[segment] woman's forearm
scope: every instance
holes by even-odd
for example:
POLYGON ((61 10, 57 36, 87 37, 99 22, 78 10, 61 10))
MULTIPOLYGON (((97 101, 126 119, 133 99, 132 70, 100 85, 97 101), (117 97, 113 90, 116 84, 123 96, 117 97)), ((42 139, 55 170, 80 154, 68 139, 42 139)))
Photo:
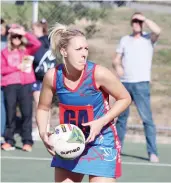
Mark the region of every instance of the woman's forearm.
POLYGON ((32 55, 33 54, 40 48, 41 44, 41 42, 33 35, 29 33, 25 33, 25 36, 31 44, 31 46, 28 46, 27 49, 28 53, 32 55))
POLYGON ((42 135, 47 132, 47 128, 49 116, 49 110, 39 109, 38 107, 36 117, 36 122, 38 126, 40 136, 44 136, 42 135))

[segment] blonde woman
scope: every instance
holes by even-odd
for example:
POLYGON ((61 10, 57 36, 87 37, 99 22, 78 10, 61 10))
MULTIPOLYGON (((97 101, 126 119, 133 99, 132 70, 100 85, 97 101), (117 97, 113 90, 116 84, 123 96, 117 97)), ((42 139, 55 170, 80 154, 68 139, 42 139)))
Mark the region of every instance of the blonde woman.
POLYGON ((4 88, 5 101, 7 113, 7 119, 5 132, 4 136, 5 138, 5 142, 2 146, 2 149, 7 151, 15 149, 15 144, 14 135, 16 124, 16 107, 18 102, 21 111, 22 117, 22 127, 21 132, 23 147, 21 148, 25 151, 30 152, 32 149, 33 142, 31 134, 32 130, 32 92, 31 87, 35 80, 35 76, 31 64, 26 64, 23 62, 24 58, 34 54, 40 46, 41 44, 37 39, 37 38, 32 35, 24 31, 23 27, 17 25, 13 25, 9 30, 8 45, 1 53, 2 71, 2 83, 1 83, 4 88))
POLYGON ((81 31, 74 29, 70 29, 63 25, 56 24, 50 35, 51 47, 54 55, 61 55, 63 59, 63 64, 58 65, 56 69, 50 69, 46 74, 44 78, 43 85, 38 106, 37 115, 37 122, 40 135, 47 149, 54 157, 51 166, 55 168, 55 182, 80 182, 85 174, 89 175, 89 182, 114 182, 116 178, 121 177, 121 170, 120 147, 113 119, 116 117, 128 107, 131 101, 130 96, 127 91, 117 78, 107 69, 90 61, 87 60, 88 52, 88 45, 85 36, 81 31), (48 112, 51 108, 52 98, 55 93, 58 95, 59 99, 60 121, 66 123, 71 123, 79 126, 84 131, 86 138, 86 150, 81 156, 74 160, 65 160, 55 156, 48 141, 48 134, 46 130, 48 121, 48 112), (110 110, 108 100, 109 94, 117 100, 110 110), (76 115, 80 113, 82 115, 76 115))

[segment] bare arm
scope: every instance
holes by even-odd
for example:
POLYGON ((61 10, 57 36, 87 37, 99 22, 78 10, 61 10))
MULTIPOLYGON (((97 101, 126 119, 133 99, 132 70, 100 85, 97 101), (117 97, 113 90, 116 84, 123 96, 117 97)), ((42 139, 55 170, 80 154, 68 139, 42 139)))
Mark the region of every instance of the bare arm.
POLYGON ((95 76, 97 87, 101 88, 114 98, 115 98, 116 101, 112 107, 107 113, 107 114, 102 117, 100 119, 104 125, 104 126, 118 116, 129 106, 131 102, 131 98, 128 92, 122 84, 114 74, 107 69, 101 66, 97 66, 95 74, 95 76))
POLYGON ((157 41, 159 37, 161 30, 160 28, 156 23, 149 19, 145 19, 144 23, 145 21, 145 23, 152 32, 151 35, 151 40, 153 43, 157 41))
POLYGON ((147 19, 144 15, 138 14, 132 17, 134 18, 131 19, 138 19, 144 22, 151 31, 152 32, 151 35, 151 40, 153 43, 156 42, 160 34, 161 30, 159 26, 153 21, 149 19, 147 19))
POLYGON ((90 126, 90 133, 87 139, 86 140, 87 143, 94 141, 95 137, 101 132, 102 128, 112 121, 118 116, 129 106, 131 102, 131 98, 129 94, 125 88, 115 75, 107 69, 101 66, 97 66, 95 72, 95 79, 97 88, 101 88, 105 91, 110 95, 115 98, 116 101, 110 110, 103 116, 98 119, 87 123, 84 123, 81 125, 86 126, 90 126))
POLYGON ((119 77, 123 76, 124 72, 122 65, 122 55, 120 53, 116 53, 116 55, 113 60, 112 65, 112 66, 115 70, 117 74, 119 77))
POLYGON ((49 111, 51 108, 52 99, 54 94, 53 91, 53 78, 55 70, 56 69, 50 69, 46 74, 43 81, 43 84, 41 92, 38 106, 37 110, 36 119, 39 130, 40 136, 43 137, 46 132, 47 134, 47 126, 49 114, 49 111))
POLYGON ((10 28, 8 32, 11 33, 13 33, 21 35, 26 37, 31 44, 31 46, 28 46, 26 47, 29 54, 33 54, 40 48, 41 44, 41 42, 33 35, 25 31, 23 27, 18 27, 20 28, 10 28))

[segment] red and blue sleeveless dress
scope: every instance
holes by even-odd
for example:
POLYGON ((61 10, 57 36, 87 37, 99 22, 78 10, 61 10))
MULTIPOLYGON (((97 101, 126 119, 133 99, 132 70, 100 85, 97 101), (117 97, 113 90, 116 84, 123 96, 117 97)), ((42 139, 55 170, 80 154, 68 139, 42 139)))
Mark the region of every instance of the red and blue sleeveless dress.
MULTIPOLYGON (((94 76, 96 64, 91 62, 92 61, 87 61, 86 65, 83 72, 84 72, 80 81, 80 82, 74 90, 66 86, 64 80, 65 75, 64 68, 63 64, 58 65, 54 77, 54 87, 57 95, 59 99, 59 113, 60 123, 68 123, 76 125, 81 128, 87 138, 89 134, 89 127, 84 127, 80 124, 95 120, 101 117, 107 113, 110 108, 109 105, 109 95, 102 90, 97 88, 96 85, 94 76)), ((97 136, 95 140, 87 145, 82 155, 74 160, 66 160, 56 156, 52 159, 51 167, 59 167, 74 172, 89 175, 99 176, 104 177, 117 178, 121 176, 121 160, 120 153, 121 149, 114 122, 110 122, 109 124, 102 129, 101 133, 97 136)))

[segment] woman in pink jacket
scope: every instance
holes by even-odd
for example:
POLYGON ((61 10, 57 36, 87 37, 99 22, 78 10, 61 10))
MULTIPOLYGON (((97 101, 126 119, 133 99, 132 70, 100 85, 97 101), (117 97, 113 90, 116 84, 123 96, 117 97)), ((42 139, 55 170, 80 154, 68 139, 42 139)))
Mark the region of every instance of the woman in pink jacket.
POLYGON ((26 57, 28 58, 36 52, 41 45, 38 39, 29 33, 25 32, 23 28, 19 26, 14 26, 9 29, 8 46, 1 52, 2 72, 1 70, 2 77, 1 84, 4 88, 5 101, 6 105, 7 115, 7 120, 5 133, 4 138, 5 136, 5 143, 1 146, 3 150, 9 151, 15 149, 15 144, 14 135, 16 124, 15 117, 16 119, 16 107, 18 103, 20 108, 22 116, 22 131, 21 133, 23 146, 22 150, 30 152, 32 149, 33 142, 31 134, 32 130, 32 91, 31 89, 32 85, 35 81, 35 77, 34 72, 31 65, 30 65, 28 60, 23 61, 26 57))

